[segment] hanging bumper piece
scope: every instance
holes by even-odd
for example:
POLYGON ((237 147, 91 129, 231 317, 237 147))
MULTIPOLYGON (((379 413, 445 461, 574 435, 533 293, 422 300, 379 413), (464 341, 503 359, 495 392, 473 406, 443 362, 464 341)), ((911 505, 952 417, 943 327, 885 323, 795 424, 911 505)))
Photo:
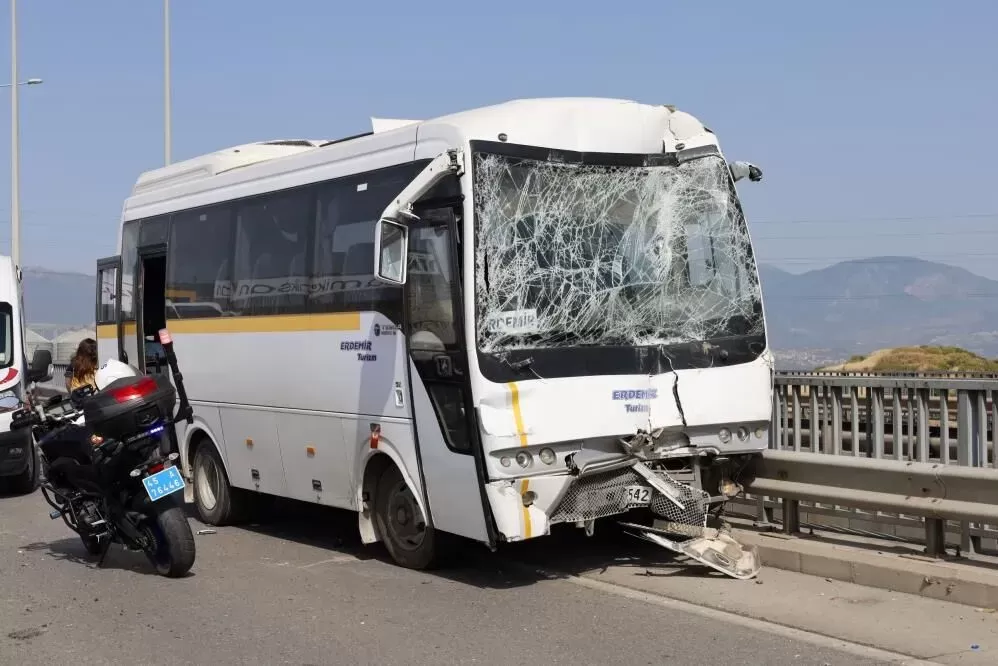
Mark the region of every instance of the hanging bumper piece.
POLYGON ((635 531, 634 536, 664 547, 680 555, 688 557, 731 577, 742 580, 747 580, 755 577, 761 569, 756 546, 746 547, 737 541, 725 530, 671 523, 666 524, 669 529, 664 529, 629 523, 620 523, 623 527, 635 531), (682 541, 670 538, 678 531, 686 537, 682 541))

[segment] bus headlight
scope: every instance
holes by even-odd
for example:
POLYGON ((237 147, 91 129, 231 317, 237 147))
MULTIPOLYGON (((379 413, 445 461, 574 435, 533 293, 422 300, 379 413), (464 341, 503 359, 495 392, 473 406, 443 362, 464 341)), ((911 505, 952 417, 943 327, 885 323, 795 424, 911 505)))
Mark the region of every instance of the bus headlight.
POLYGON ((731 438, 731 431, 727 428, 721 428, 719 432, 719 438, 722 443, 726 444, 730 442, 731 438))
POLYGON ((749 433, 747 429, 743 426, 738 428, 737 433, 739 440, 744 441, 748 439, 749 433))
POLYGON ((539 455, 540 460, 545 464, 550 465, 554 463, 556 459, 555 452, 550 448, 544 448, 540 450, 539 455))
POLYGON ((516 460, 519 465, 524 468, 529 467, 532 463, 532 457, 530 453, 526 451, 521 451, 516 454, 516 460))
POLYGON ((500 464, 504 467, 510 467, 512 463, 511 459, 506 456, 504 456, 500 458, 500 464))

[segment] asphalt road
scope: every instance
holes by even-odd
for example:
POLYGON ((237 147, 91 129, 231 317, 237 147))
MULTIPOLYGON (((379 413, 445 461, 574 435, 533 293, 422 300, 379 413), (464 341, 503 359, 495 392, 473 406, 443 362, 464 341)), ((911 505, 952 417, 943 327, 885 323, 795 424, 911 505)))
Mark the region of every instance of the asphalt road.
MULTIPOLYGON (((862 664, 887 663, 755 626, 587 587, 527 570, 514 562, 522 551, 511 548, 494 555, 474 546, 462 551, 451 569, 430 573, 408 571, 388 563, 379 548, 361 548, 351 514, 298 505, 281 505, 266 523, 197 536, 198 558, 192 576, 176 581, 155 576, 141 556, 113 549, 103 570, 96 570, 76 537, 59 521, 49 521, 44 500, 37 494, 27 497, 0 497, 0 664, 355 664, 473 664, 524 663, 559 664, 862 664)), ((580 541, 552 538, 544 550, 571 564, 571 557, 600 557, 598 544, 590 553, 580 552, 580 541)))

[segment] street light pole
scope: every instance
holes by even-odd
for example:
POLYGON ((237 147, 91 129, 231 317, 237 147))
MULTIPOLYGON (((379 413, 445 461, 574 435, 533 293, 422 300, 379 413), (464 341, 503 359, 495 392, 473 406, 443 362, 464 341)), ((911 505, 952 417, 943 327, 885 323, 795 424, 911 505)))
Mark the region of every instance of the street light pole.
POLYGON ((172 160, 171 150, 172 138, 171 97, 171 61, 170 44, 171 40, 170 33, 170 0, 163 0, 164 18, 164 144, 165 165, 169 165, 172 160))
POLYGON ((11 11, 10 21, 11 63, 11 83, 0 85, 1 88, 11 87, 11 244, 11 258, 16 270, 20 271, 20 217, 19 186, 20 157, 19 132, 19 88, 23 85, 34 85, 43 83, 41 79, 33 78, 23 81, 18 80, 17 15, 16 0, 9 0, 11 11))
POLYGON ((19 142, 19 84, 17 34, 17 19, 16 0, 10 0, 11 64, 11 257, 16 271, 20 270, 20 214, 19 191, 20 149, 19 142))

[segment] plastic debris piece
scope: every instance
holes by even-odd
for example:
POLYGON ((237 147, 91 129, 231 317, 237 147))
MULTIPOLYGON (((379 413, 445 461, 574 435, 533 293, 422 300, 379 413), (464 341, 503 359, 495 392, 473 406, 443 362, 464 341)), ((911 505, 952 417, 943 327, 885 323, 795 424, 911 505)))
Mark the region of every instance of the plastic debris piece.
POLYGON ((747 548, 728 535, 721 533, 714 536, 706 536, 677 542, 650 531, 644 531, 638 536, 680 554, 687 556, 736 579, 747 580, 755 577, 761 569, 757 548, 753 546, 747 548))

